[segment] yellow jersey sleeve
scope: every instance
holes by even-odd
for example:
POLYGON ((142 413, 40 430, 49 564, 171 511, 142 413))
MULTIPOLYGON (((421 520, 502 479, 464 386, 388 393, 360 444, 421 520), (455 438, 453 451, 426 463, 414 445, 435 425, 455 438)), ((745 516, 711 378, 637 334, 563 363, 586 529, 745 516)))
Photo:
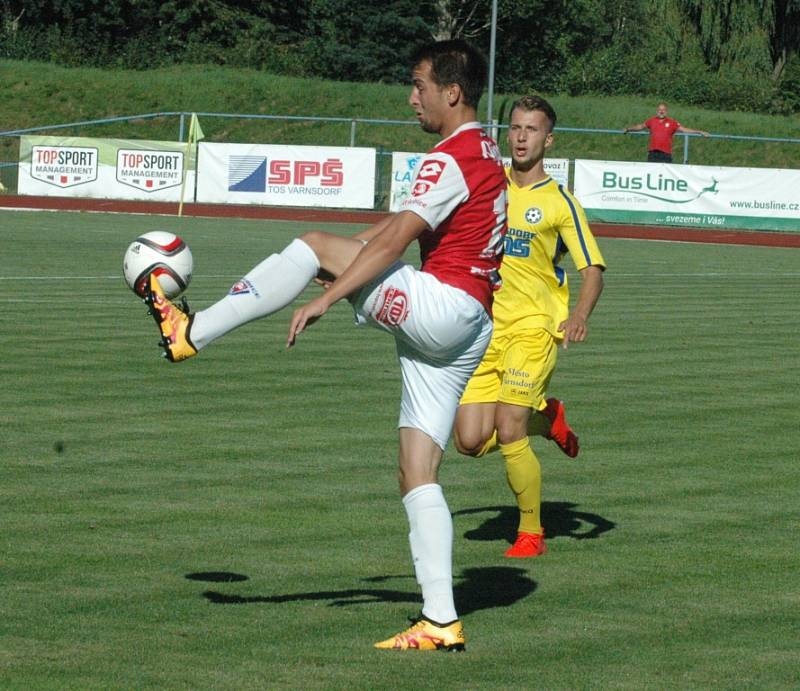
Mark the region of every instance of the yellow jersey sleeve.
POLYGON ((509 177, 508 214, 508 230, 505 241, 505 251, 501 270, 502 286, 495 294, 494 308, 495 332, 500 334, 514 330, 544 328, 559 340, 564 336, 557 329, 569 314, 569 291, 566 271, 560 265, 565 253, 570 253, 578 271, 590 265, 605 268, 605 262, 592 234, 582 207, 569 191, 549 177, 529 187, 519 188, 509 177))

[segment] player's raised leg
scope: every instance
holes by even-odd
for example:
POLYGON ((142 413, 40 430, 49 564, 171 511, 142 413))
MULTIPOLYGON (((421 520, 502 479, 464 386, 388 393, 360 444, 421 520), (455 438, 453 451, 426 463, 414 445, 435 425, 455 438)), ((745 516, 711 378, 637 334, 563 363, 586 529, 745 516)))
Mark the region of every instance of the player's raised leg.
POLYGON ((155 277, 151 277, 151 285, 145 299, 162 333, 162 342, 167 358, 175 362, 187 359, 218 338, 236 328, 253 320, 268 316, 286 307, 300 294, 322 268, 334 276, 339 276, 355 258, 364 245, 360 240, 319 232, 310 232, 293 241, 281 252, 267 257, 234 285, 225 297, 208 308, 191 315, 187 314, 176 304, 165 298, 155 277))
POLYGON ((533 414, 528 427, 528 436, 542 436, 555 442, 558 447, 570 458, 576 458, 580 449, 578 437, 566 420, 565 407, 562 401, 555 398, 548 398, 544 409, 533 414))

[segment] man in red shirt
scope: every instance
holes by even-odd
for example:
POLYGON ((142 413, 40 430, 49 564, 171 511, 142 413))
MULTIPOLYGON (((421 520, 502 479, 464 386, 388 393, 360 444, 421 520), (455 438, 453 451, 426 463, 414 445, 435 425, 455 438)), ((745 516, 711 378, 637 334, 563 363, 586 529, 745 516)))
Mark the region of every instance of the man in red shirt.
POLYGON ((458 404, 467 382, 483 356, 492 334, 492 291, 498 286, 500 261, 506 227, 506 181, 498 146, 479 126, 476 109, 487 80, 486 58, 463 40, 451 40, 425 45, 414 54, 409 103, 424 131, 438 134, 442 139, 424 158, 401 209, 351 238, 313 230, 294 240, 282 252, 269 256, 233 285, 226 297, 205 309, 190 315, 166 298, 153 274, 146 301, 161 331, 166 358, 181 362, 240 325, 271 315, 289 305, 316 276, 331 278, 327 290, 294 311, 286 341, 289 346, 336 302, 347 298, 355 309, 356 322, 386 331, 395 338, 402 379, 399 431, 399 471, 401 497, 408 518, 411 554, 423 601, 421 613, 410 628, 375 644, 375 648, 401 650, 464 650, 465 638, 454 604, 452 581, 452 518, 438 479, 438 469, 451 432, 458 404), (421 249, 422 265, 419 270, 400 260, 407 248, 416 241, 421 249))
POLYGON ((624 133, 635 131, 649 130, 650 134, 648 149, 648 162, 672 163, 672 139, 675 133, 698 134, 708 138, 709 133, 703 130, 687 128, 672 118, 667 117, 667 104, 661 101, 657 108, 656 115, 643 122, 624 129, 624 133))

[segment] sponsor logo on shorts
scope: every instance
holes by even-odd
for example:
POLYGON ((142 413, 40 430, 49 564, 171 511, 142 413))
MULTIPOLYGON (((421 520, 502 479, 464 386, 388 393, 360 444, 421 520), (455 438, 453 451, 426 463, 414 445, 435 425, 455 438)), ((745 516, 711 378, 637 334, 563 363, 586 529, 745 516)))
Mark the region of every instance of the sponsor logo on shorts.
POLYGON ((438 160, 426 160, 421 165, 415 182, 411 191, 412 196, 419 196, 424 194, 434 187, 438 182, 445 168, 445 163, 438 160))
POLYGON ((383 300, 375 316, 376 321, 390 327, 396 327, 400 325, 407 319, 410 310, 408 297, 406 293, 394 287, 389 287, 382 293, 383 300))
POLYGON ((235 283, 231 288, 228 295, 242 295, 251 294, 256 297, 260 297, 260 295, 253 284, 247 279, 243 278, 235 283))

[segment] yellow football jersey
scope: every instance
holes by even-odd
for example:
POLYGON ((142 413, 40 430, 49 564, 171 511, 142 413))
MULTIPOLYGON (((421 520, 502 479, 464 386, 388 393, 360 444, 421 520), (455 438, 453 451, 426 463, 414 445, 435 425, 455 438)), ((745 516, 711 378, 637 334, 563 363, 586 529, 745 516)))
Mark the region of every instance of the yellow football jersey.
POLYGON ((519 187, 511 179, 508 169, 508 227, 501 270, 502 286, 494 295, 493 309, 496 335, 510 330, 544 328, 558 340, 564 336, 557 329, 568 316, 569 298, 567 275, 560 263, 565 253, 569 252, 576 268, 580 270, 591 265, 605 268, 605 263, 589 227, 584 210, 569 191, 549 177, 531 186, 519 187))

